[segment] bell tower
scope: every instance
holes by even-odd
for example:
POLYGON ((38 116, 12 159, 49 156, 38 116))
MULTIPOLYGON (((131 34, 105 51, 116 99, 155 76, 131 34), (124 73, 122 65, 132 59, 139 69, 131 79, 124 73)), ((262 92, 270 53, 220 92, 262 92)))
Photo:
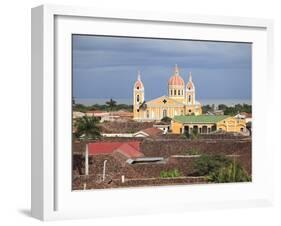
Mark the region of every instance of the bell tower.
POLYGON ((189 74, 189 80, 186 86, 186 98, 185 96, 187 107, 186 114, 190 114, 194 113, 195 97, 195 88, 194 84, 192 80, 192 75, 190 71, 189 74))
POLYGON ((133 109, 134 119, 136 119, 136 120, 140 118, 141 110, 140 108, 141 106, 144 102, 144 86, 141 80, 141 75, 139 70, 138 72, 137 79, 134 85, 133 92, 133 109))

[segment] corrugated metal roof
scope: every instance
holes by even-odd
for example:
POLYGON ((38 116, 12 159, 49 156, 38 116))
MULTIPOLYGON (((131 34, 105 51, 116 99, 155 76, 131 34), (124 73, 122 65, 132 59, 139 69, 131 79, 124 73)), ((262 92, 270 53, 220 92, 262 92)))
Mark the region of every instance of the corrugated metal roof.
POLYGON ((139 163, 144 163, 159 162, 164 161, 164 157, 138 157, 140 158, 131 159, 131 158, 126 161, 126 162, 130 164, 139 163))

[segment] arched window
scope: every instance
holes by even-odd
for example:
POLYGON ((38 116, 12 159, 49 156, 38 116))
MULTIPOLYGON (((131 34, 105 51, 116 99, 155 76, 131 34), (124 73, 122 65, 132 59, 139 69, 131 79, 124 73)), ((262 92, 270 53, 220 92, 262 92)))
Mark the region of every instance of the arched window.
POLYGON ((174 95, 176 96, 176 88, 174 91, 174 95))
POLYGON ((137 102, 139 102, 139 95, 137 95, 137 102))
POLYGON ((172 97, 173 93, 172 88, 170 91, 172 97))
POLYGON ((181 93, 180 95, 180 90, 178 90, 178 94, 180 97, 181 93))
POLYGON ((147 118, 149 118, 149 110, 147 110, 146 113, 147 118))
POLYGON ((189 94, 188 98, 188 102, 191 102, 191 96, 189 94))
POLYGON ((166 117, 167 117, 167 110, 165 108, 163 111, 163 118, 166 117))

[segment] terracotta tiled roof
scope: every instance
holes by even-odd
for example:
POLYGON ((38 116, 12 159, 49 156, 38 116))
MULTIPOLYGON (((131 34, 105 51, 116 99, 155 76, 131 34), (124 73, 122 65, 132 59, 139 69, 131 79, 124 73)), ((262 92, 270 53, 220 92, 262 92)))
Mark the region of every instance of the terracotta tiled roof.
POLYGON ((252 116, 252 114, 250 113, 244 112, 239 113, 247 118, 251 118, 252 116))
POLYGON ((163 134, 163 131, 160 129, 154 127, 150 127, 152 128, 148 128, 141 131, 144 132, 150 136, 157 136, 163 134))
POLYGON ((132 141, 130 142, 101 142, 89 143, 88 146, 89 155, 106 154, 111 154, 117 151, 127 157, 139 157, 144 155, 139 151, 140 149, 140 142, 138 141, 132 141))
POLYGON ((144 156, 143 153, 142 153, 127 143, 122 144, 118 149, 117 147, 117 150, 118 152, 129 158, 135 158, 144 156))

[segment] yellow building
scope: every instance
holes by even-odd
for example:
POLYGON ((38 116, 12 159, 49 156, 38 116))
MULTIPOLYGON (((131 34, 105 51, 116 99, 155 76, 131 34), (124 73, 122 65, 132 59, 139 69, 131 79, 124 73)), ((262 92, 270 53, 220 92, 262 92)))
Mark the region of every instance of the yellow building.
POLYGON ((236 118, 231 116, 225 115, 201 115, 197 116, 175 116, 172 121, 171 123, 171 127, 172 133, 176 134, 189 133, 189 134, 195 131, 201 134, 207 134, 215 131, 236 132, 245 133, 247 132, 245 119, 236 118))
POLYGON ((133 116, 134 120, 139 121, 158 121, 167 116, 171 118, 182 115, 202 115, 202 108, 201 103, 197 102, 195 96, 195 87, 193 82, 191 73, 189 73, 189 80, 186 85, 183 79, 179 73, 179 69, 176 64, 174 69, 174 73, 171 77, 168 82, 168 94, 149 101, 145 101, 145 95, 144 86, 141 80, 140 73, 138 73, 138 78, 134 85, 133 92, 133 116))

